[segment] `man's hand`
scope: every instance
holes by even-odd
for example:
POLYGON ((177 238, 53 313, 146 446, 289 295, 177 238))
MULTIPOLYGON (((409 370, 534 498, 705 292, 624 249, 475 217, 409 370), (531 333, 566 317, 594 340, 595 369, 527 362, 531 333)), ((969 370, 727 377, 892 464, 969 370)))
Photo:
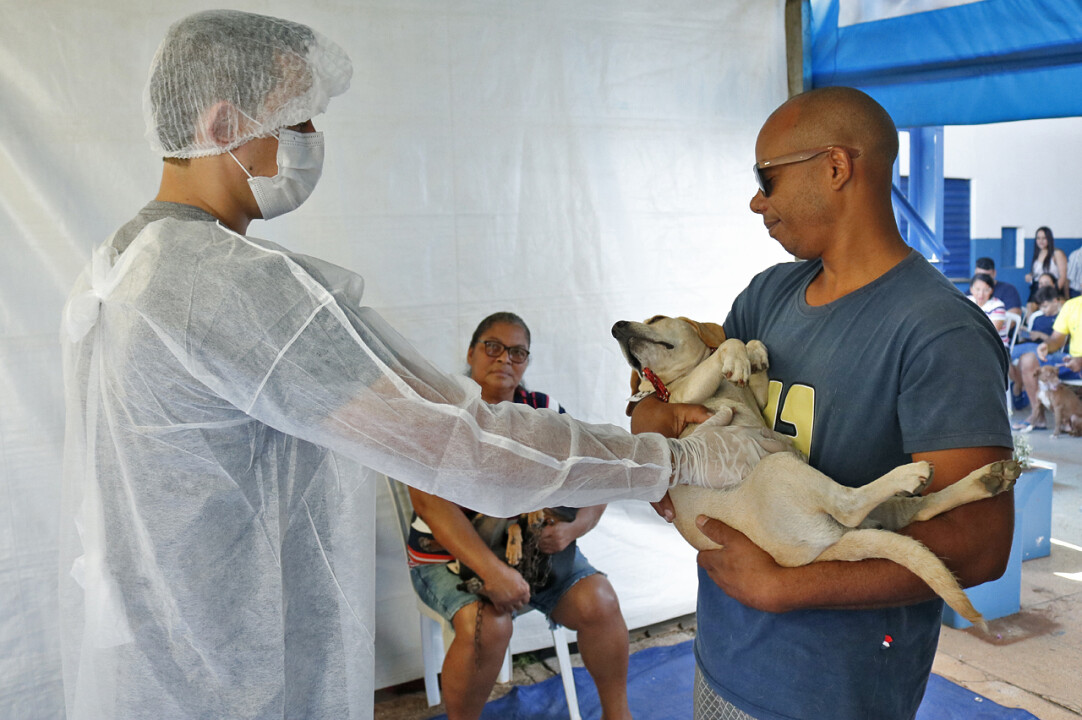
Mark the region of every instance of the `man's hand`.
POLYGON ((699 516, 697 524, 704 535, 724 547, 720 549, 703 551, 698 554, 698 563, 716 584, 730 596, 745 605, 766 612, 784 612, 790 609, 782 604, 781 598, 773 589, 785 587, 783 576, 785 569, 778 565, 768 553, 760 548, 742 533, 717 520, 699 516))
POLYGON ((657 514, 667 522, 672 523, 675 517, 674 506, 668 492, 658 501, 650 504, 657 514))
POLYGON ((677 438, 688 425, 704 422, 713 415, 705 406, 688 404, 663 402, 653 394, 638 402, 631 414, 631 432, 635 434, 646 432, 656 432, 670 438, 677 438))
POLYGON ((531 594, 529 585, 518 571, 511 567, 501 563, 495 566, 484 579, 483 592, 501 614, 505 614, 522 609, 529 602, 531 594))
POLYGON ((1069 368, 1073 372, 1078 372, 1082 371, 1082 356, 1068 358, 1064 363, 1065 366, 1069 368))

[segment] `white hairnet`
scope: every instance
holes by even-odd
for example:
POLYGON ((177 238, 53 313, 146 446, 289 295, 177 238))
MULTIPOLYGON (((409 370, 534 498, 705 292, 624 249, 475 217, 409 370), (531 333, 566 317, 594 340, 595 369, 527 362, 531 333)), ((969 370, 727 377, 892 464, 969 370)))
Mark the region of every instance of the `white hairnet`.
POLYGON ((330 98, 347 90, 352 73, 351 61, 340 46, 304 25, 273 17, 230 10, 211 10, 191 15, 171 25, 152 62, 143 100, 148 139, 153 149, 164 157, 190 158, 224 153, 256 137, 269 135, 276 129, 305 121, 325 111, 330 98))

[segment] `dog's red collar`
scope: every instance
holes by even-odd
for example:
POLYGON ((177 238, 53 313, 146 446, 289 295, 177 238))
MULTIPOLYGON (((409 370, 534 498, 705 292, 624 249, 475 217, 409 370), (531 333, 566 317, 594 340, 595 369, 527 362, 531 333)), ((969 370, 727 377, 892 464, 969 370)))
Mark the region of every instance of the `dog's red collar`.
POLYGON ((652 370, 648 367, 644 367, 642 373, 645 379, 652 384, 655 389, 656 396, 663 402, 668 402, 671 394, 664 384, 652 370))

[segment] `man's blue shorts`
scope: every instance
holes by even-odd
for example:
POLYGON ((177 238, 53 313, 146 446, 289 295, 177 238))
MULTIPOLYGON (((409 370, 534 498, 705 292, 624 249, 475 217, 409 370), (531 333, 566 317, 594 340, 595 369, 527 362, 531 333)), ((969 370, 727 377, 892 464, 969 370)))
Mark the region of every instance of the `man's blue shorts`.
MULTIPOLYGON (((460 576, 450 571, 445 563, 418 565, 410 570, 411 581, 418 595, 424 603, 449 621, 460 609, 480 599, 477 595, 458 590, 457 585, 462 581, 460 576)), ((531 597, 528 607, 521 612, 538 609, 551 620, 551 614, 560 600, 573 585, 583 578, 600 573, 586 559, 576 545, 562 552, 574 552, 570 570, 555 577, 551 585, 531 597)))

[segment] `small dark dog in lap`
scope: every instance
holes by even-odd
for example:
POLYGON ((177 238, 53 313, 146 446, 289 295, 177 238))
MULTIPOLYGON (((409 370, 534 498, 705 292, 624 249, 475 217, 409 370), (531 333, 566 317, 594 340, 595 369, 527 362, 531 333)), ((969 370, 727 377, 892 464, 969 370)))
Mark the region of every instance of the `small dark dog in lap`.
MULTIPOLYGON (((523 514, 510 518, 499 518, 478 514, 472 522, 475 529, 484 542, 499 556, 503 557, 508 564, 517 569, 530 586, 531 594, 542 591, 551 585, 553 578, 552 556, 543 552, 539 548, 541 533, 545 525, 556 521, 569 522, 576 517, 576 508, 556 507, 523 514)), ((456 561, 457 571, 462 580, 457 589, 486 597, 482 579, 470 568, 460 561, 456 561)))

